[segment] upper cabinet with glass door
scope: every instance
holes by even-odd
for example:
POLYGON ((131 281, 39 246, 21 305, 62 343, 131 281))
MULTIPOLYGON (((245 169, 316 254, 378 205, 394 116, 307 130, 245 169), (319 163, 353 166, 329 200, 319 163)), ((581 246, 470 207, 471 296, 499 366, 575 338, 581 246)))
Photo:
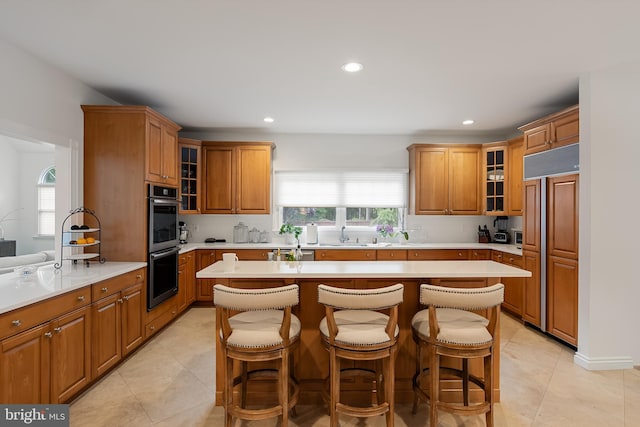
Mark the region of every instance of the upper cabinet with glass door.
POLYGON ((506 201, 507 187, 507 178, 505 172, 507 169, 507 142, 496 142, 498 143, 487 144, 483 146, 483 157, 484 161, 483 176, 483 210, 486 215, 506 215, 507 209, 506 201))
POLYGON ((179 138, 179 166, 180 180, 179 191, 180 205, 179 214, 200 214, 200 183, 202 174, 201 169, 202 165, 201 158, 201 141, 185 138, 179 138))

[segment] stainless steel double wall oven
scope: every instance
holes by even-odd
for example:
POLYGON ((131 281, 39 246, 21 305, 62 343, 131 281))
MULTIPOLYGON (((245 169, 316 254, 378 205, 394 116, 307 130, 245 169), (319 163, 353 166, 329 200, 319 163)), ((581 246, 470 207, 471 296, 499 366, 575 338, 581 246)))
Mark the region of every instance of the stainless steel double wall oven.
POLYGON ((151 310, 156 306, 178 293, 178 257, 179 249, 178 220, 178 212, 179 202, 177 196, 177 189, 150 184, 148 194, 148 234, 149 238, 148 247, 148 269, 147 310, 151 310))

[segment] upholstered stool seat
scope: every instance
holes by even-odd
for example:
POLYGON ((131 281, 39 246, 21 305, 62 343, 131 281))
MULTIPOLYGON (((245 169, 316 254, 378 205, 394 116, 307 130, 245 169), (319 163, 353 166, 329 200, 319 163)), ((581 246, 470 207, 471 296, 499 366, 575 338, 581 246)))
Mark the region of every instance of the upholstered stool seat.
POLYGON ((485 288, 460 289, 428 285, 420 285, 420 300, 427 308, 416 313, 412 320, 413 339, 417 343, 416 372, 413 383, 414 393, 414 402, 413 413, 417 412, 418 404, 421 399, 430 403, 430 425, 437 426, 437 413, 439 409, 456 414, 471 415, 484 413, 487 426, 493 426, 493 350, 500 306, 503 300, 504 287, 501 283, 485 288), (462 389, 461 404, 440 401, 440 371, 446 372, 460 378, 462 389), (470 375, 468 365, 469 359, 482 358, 484 362, 483 378, 470 375), (483 390, 484 398, 482 402, 470 404, 469 391, 469 381, 483 390), (461 359, 462 369, 440 367, 440 356, 461 359), (487 310, 486 318, 469 310, 487 310), (428 363, 425 367, 424 354, 426 349, 428 363), (428 388, 423 383, 429 378, 428 388))
POLYGON ((376 289, 348 289, 319 285, 318 290, 318 301, 325 306, 326 315, 321 321, 319 327, 323 342, 330 354, 329 405, 331 427, 338 427, 338 413, 359 417, 365 417, 385 414, 387 426, 394 427, 394 368, 399 328, 397 324, 398 306, 402 301, 404 286, 400 284, 390 286, 376 289), (375 361, 376 404, 366 407, 353 406, 340 401, 340 389, 341 359, 357 361, 375 361))
POLYGON ((225 410, 226 426, 231 427, 233 417, 248 420, 256 420, 282 416, 282 423, 285 427, 288 423, 288 413, 294 408, 298 398, 298 386, 293 376, 293 353, 298 345, 301 327, 299 318, 291 313, 291 307, 298 304, 299 290, 297 285, 260 289, 237 289, 218 284, 214 286, 214 303, 220 311, 220 340, 226 361, 224 406, 225 410), (250 380, 265 376, 277 377, 278 383, 278 405, 270 408, 251 409, 246 407, 247 395, 247 384, 250 380), (248 363, 269 361, 279 360, 277 369, 266 369, 248 370, 248 363), (234 361, 239 361, 241 366, 241 374, 234 377, 234 361), (241 385, 239 402, 234 397, 234 387, 241 385))

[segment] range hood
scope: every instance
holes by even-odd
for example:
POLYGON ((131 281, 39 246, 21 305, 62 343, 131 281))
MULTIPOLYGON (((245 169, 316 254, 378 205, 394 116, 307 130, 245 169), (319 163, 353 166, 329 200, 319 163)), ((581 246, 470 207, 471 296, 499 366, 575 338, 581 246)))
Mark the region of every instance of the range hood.
POLYGON ((557 175, 561 175, 579 172, 579 143, 569 145, 525 156, 524 157, 524 180, 528 180, 557 175))

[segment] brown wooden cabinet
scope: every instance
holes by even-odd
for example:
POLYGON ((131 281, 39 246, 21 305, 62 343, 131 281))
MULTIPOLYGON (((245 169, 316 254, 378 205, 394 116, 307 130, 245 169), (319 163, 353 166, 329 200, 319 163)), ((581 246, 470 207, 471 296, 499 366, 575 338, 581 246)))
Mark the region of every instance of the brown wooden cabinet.
POLYGON ((472 260, 489 260, 491 259, 492 251, 488 249, 473 249, 469 251, 469 259, 472 260))
POLYGON ((407 250, 389 249, 377 250, 376 259, 379 260, 407 260, 408 256, 407 250))
POLYGON ((178 187, 177 162, 177 133, 180 127, 151 109, 143 106, 93 106, 83 105, 84 117, 84 206, 89 207, 99 215, 103 232, 101 236, 101 255, 109 261, 135 261, 146 262, 148 254, 147 218, 148 204, 148 182, 171 187, 178 187))
POLYGON ((177 302, 178 312, 182 312, 188 308, 195 299, 195 252, 189 252, 179 256, 178 276, 179 280, 178 289, 177 302))
MULTIPOLYGON (((213 287, 215 284, 215 280, 211 279, 196 279, 196 301, 203 301, 213 303, 213 287)), ((208 266, 216 262, 216 250, 201 249, 196 251, 196 271, 199 271, 208 266)))
POLYGON ((506 142, 499 142, 497 143, 485 144, 482 149, 483 163, 482 173, 483 199, 483 213, 486 215, 506 215, 507 206, 508 164, 508 150, 506 142))
POLYGON ((92 305, 93 334, 92 353, 93 373, 96 378, 102 375, 143 342, 143 322, 142 315, 146 308, 145 293, 146 282, 144 268, 130 273, 92 285, 92 291, 95 301, 92 305))
POLYGON ((573 174, 565 176, 548 178, 547 190, 548 192, 548 219, 547 242, 547 251, 548 255, 578 260, 578 213, 579 209, 578 202, 578 174, 573 174))
POLYGON ((523 186, 524 166, 523 162, 524 150, 523 136, 508 140, 507 173, 507 203, 509 216, 519 216, 523 215, 523 186))
POLYGON ((570 144, 579 142, 579 106, 577 105, 550 115, 518 128, 524 132, 524 149, 526 155, 532 154, 570 144))
POLYGON ((340 260, 349 261, 376 261, 376 250, 354 249, 355 250, 347 249, 324 249, 324 250, 315 250, 315 261, 336 261, 340 260))
POLYGON ((201 141, 185 138, 179 138, 178 142, 179 168, 180 179, 179 190, 180 205, 179 214, 199 214, 201 210, 200 204, 201 200, 202 161, 201 156, 201 141))
POLYGON ((63 403, 91 382, 91 319, 89 305, 1 341, 0 364, 3 379, 0 388, 0 401, 4 403, 63 403))
POLYGON ((415 144, 408 147, 410 158, 410 184, 411 188, 410 211, 417 215, 435 215, 452 214, 465 215, 479 215, 481 210, 481 195, 479 182, 480 176, 481 154, 480 145, 439 145, 415 144))
POLYGON ((226 142, 204 141, 203 149, 204 179, 202 183, 203 187, 203 203, 202 212, 209 214, 269 214, 271 202, 271 153, 274 146, 272 142, 226 142))
POLYGON ((408 251, 408 260, 466 260, 470 259, 469 249, 412 249, 408 251))
POLYGON ((573 259, 564 258, 553 256, 549 256, 547 260, 547 331, 551 334, 577 347, 578 329, 578 261, 573 259))
POLYGON ((532 273, 532 276, 524 279, 524 295, 523 320, 536 326, 541 328, 541 311, 540 264, 540 253, 533 251, 523 251, 523 268, 532 273))
POLYGON ((523 200, 524 204, 523 219, 523 235, 522 248, 529 251, 540 252, 541 250, 541 187, 541 179, 531 180, 523 182, 523 200))
MULTIPOLYGON (((504 292, 504 300, 502 306, 505 310, 510 312, 518 317, 522 318, 524 309, 525 278, 510 278, 506 277, 501 279, 505 287, 504 292)), ((492 257, 494 261, 520 268, 524 268, 524 261, 522 256, 512 254, 499 251, 493 251, 492 257)))

